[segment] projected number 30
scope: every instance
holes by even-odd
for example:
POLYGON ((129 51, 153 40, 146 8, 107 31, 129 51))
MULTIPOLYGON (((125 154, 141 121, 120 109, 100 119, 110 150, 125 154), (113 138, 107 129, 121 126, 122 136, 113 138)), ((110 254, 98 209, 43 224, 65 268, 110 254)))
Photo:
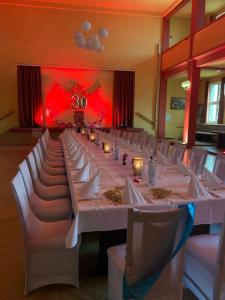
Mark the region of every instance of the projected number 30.
POLYGON ((86 109, 87 105, 87 98, 84 96, 79 96, 75 94, 74 93, 71 97, 72 103, 71 105, 73 109, 86 109))

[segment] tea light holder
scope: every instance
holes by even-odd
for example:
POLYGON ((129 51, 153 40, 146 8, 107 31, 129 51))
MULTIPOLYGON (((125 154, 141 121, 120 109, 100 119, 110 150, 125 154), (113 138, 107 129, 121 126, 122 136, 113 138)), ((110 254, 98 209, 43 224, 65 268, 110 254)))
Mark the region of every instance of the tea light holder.
POLYGON ((82 135, 85 135, 85 128, 82 127, 80 131, 82 135))
POLYGON ((110 151, 110 144, 108 143, 104 143, 104 153, 109 153, 110 151))
POLYGON ((96 137, 94 132, 91 132, 89 136, 91 142, 94 142, 96 137))
POLYGON ((132 159, 133 175, 136 176, 142 176, 143 168, 143 158, 141 157, 133 157, 132 159))

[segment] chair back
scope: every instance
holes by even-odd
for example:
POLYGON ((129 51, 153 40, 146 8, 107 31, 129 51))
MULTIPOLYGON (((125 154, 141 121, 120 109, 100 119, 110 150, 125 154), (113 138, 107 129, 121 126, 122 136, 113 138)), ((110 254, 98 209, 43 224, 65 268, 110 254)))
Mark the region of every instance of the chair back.
POLYGON ((19 170, 14 178, 13 177, 12 184, 12 191, 16 201, 19 214, 23 233, 25 242, 29 240, 33 235, 36 232, 40 230, 43 225, 43 223, 37 219, 30 206, 30 205, 24 183, 21 172, 19 170))
POLYGON ((38 140, 37 146, 36 144, 37 148, 40 158, 41 162, 45 161, 44 160, 44 157, 43 150, 39 141, 38 140))
POLYGON ((162 140, 160 146, 160 151, 159 149, 160 153, 161 153, 165 156, 167 156, 169 147, 170 145, 170 141, 166 140, 162 140))
POLYGON ((190 167, 193 172, 197 175, 198 175, 202 174, 206 160, 208 152, 205 150, 201 149, 193 148, 191 152, 190 159, 190 167))
POLYGON ((218 153, 216 157, 216 161, 214 166, 213 173, 218 177, 225 183, 225 155, 222 153, 218 153))
MULTIPOLYGON (((180 238, 187 221, 187 212, 183 209, 178 209, 158 212, 146 211, 142 211, 133 209, 129 209, 128 214, 128 221, 127 254, 126 262, 127 278, 128 285, 132 285, 146 279, 157 271, 167 262, 180 238)), ((156 299, 160 295, 167 295, 166 290, 170 295, 174 295, 170 299, 179 299, 177 296, 182 289, 182 260, 183 256, 181 250, 165 268, 151 290, 150 294, 152 298, 149 299, 156 299)))
POLYGON ((46 141, 43 135, 42 135, 40 139, 40 142, 42 146, 45 153, 47 152, 47 147, 48 149, 46 141))
POLYGON ((220 235, 220 238, 218 252, 216 266, 217 264, 216 273, 216 274, 214 282, 214 291, 213 300, 223 300, 225 295, 225 214, 224 217, 221 231, 220 235))
POLYGON ((42 169, 42 165, 39 153, 37 147, 38 146, 35 146, 32 151, 33 155, 35 159, 36 165, 38 170, 41 170, 42 169))
POLYGON ((26 160, 23 160, 21 164, 18 166, 20 171, 21 172, 25 187, 27 192, 28 197, 28 199, 31 194, 32 194, 33 190, 33 185, 31 176, 29 168, 26 160))
POLYGON ((182 161, 183 161, 184 153, 185 153, 186 145, 180 144, 175 144, 173 148, 172 156, 171 157, 171 161, 175 164, 177 164, 177 158, 178 158, 182 161))
POLYGON ((32 152, 30 152, 27 156, 26 158, 27 162, 30 172, 33 183, 35 184, 37 180, 39 183, 39 179, 37 167, 36 165, 34 156, 32 152))

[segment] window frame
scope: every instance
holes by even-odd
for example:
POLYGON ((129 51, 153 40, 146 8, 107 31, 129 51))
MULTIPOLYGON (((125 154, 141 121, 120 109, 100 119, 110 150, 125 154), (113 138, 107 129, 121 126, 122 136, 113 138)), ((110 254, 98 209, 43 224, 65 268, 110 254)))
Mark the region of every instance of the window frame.
POLYGON ((218 124, 219 118, 220 101, 221 91, 221 81, 217 81, 215 82, 211 82, 209 83, 207 99, 207 105, 206 122, 208 124, 218 124), (209 120, 209 111, 211 106, 213 106, 216 105, 217 107, 217 119, 218 120, 214 121, 209 120), (211 87, 212 86, 214 85, 218 85, 217 101, 210 101, 210 97, 211 87))

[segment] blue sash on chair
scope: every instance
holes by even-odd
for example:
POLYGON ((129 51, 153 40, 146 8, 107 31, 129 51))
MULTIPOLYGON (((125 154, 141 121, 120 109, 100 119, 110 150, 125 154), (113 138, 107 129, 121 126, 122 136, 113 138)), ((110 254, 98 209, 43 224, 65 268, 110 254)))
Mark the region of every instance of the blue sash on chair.
POLYGON ((143 300, 146 295, 152 287, 166 266, 175 256, 183 246, 188 238, 192 230, 194 223, 195 210, 196 206, 194 203, 188 203, 190 204, 182 205, 178 206, 178 208, 186 208, 188 214, 188 218, 186 226, 180 240, 177 245, 175 249, 164 266, 161 267, 157 272, 147 279, 141 282, 135 284, 131 286, 128 286, 126 278, 126 274, 124 272, 123 281, 123 299, 126 300, 132 299, 143 300))

